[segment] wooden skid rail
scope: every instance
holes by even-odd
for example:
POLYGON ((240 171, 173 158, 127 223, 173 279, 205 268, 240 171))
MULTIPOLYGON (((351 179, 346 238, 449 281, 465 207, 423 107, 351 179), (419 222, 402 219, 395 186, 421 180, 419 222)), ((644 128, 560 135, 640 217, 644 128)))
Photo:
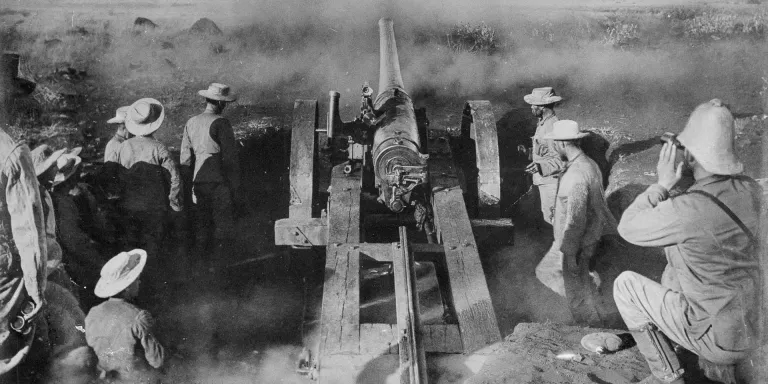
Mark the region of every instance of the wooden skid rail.
POLYGON ((312 207, 315 187, 314 170, 314 160, 316 152, 316 141, 317 117, 318 113, 316 100, 295 100, 291 138, 290 179, 290 193, 289 217, 308 219, 312 217, 312 207))

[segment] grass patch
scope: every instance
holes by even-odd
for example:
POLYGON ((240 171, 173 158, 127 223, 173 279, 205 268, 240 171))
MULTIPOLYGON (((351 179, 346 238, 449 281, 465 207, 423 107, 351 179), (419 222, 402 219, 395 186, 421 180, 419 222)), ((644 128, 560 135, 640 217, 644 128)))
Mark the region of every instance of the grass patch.
POLYGON ((468 23, 455 25, 447 35, 447 45, 455 52, 485 53, 490 55, 496 52, 499 46, 496 30, 483 22, 476 25, 468 23))

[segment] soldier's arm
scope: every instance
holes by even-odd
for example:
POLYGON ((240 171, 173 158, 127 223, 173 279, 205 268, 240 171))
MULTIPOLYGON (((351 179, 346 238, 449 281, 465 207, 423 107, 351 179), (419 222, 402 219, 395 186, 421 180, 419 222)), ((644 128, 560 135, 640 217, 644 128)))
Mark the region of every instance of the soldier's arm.
POLYGON ((228 120, 222 118, 216 120, 213 124, 212 131, 215 131, 217 141, 220 145, 224 171, 231 190, 233 194, 238 191, 240 184, 240 175, 238 151, 238 146, 234 136, 233 128, 228 120))
POLYGON ((163 364, 165 360, 165 350, 161 343, 155 336, 153 332, 154 321, 150 313, 144 310, 142 310, 137 316, 136 321, 133 327, 134 337, 139 340, 145 352, 145 358, 150 365, 155 368, 160 368, 163 364))
POLYGON ((185 126, 182 139, 180 150, 180 165, 183 167, 187 167, 192 166, 192 148, 191 143, 188 132, 188 127, 185 126))
POLYGON ((169 204, 173 211, 178 212, 183 209, 183 197, 181 193, 182 183, 179 168, 167 149, 163 146, 159 153, 159 157, 161 162, 161 166, 167 171, 170 176, 169 204))
MULTIPOLYGON (((562 230, 561 234, 555 233, 555 244, 558 251, 562 252, 566 262, 574 262, 578 254, 585 229, 587 220, 588 204, 588 186, 584 180, 571 186, 567 192, 565 208, 566 211, 563 217, 562 230)), ((558 207, 557 202, 561 197, 556 197, 556 207, 558 207)), ((559 216, 557 212, 555 216, 559 216)))
POLYGON ((668 190, 657 184, 653 184, 636 198, 623 214, 618 226, 619 233, 626 241, 640 246, 653 247, 667 246, 679 243, 685 240, 685 230, 687 226, 683 221, 686 215, 678 210, 672 200, 668 200, 669 195, 668 190))
POLYGON ((30 297, 35 302, 35 310, 27 317, 33 317, 44 306, 44 298, 47 256, 42 207, 38 183, 28 148, 24 146, 18 146, 8 157, 4 166, 8 181, 5 193, 10 217, 10 223, 14 241, 18 250, 25 288, 30 297))
POLYGON ((538 145, 538 150, 536 162, 539 164, 542 176, 549 176, 560 173, 565 166, 565 161, 561 160, 559 155, 553 152, 545 141, 538 145))

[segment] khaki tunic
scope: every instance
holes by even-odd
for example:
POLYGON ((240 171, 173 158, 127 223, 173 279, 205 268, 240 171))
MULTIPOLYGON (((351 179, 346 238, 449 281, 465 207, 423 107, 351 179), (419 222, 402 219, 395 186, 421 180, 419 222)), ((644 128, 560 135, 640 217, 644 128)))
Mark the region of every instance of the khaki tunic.
POLYGON ((602 237, 617 233, 615 220, 608 209, 602 190, 602 174, 594 161, 583 153, 566 165, 557 189, 555 212, 553 224, 554 232, 554 240, 551 248, 536 268, 537 277, 545 285, 568 300, 575 321, 592 325, 600 325, 602 321, 598 306, 596 289, 589 275, 588 263, 596 254, 602 237))
MULTIPOLYGON (((720 352, 743 352, 750 348, 756 340, 759 280, 759 255, 744 232, 729 216, 707 197, 696 194, 684 194, 670 199, 667 190, 658 185, 652 185, 631 204, 624 213, 618 228, 621 236, 633 244, 650 247, 664 247, 667 264, 660 283, 627 275, 616 295, 617 304, 628 327, 637 327, 652 321, 673 340, 699 353, 702 345, 692 345, 688 340, 699 341, 708 340, 718 347, 708 359, 716 361, 720 352), (637 295, 646 288, 651 293, 644 300, 637 295)), ((749 178, 714 175, 695 182, 688 190, 703 190, 715 196, 738 216, 755 235, 759 234, 759 221, 761 188, 749 178)))
POLYGON ((38 183, 28 148, 24 145, 16 143, 8 134, 0 129, 0 330, 0 379, 19 364, 27 354, 33 338, 34 332, 22 339, 16 332, 10 329, 9 323, 19 312, 22 305, 30 295, 42 297, 45 288, 47 252, 43 212, 38 183))

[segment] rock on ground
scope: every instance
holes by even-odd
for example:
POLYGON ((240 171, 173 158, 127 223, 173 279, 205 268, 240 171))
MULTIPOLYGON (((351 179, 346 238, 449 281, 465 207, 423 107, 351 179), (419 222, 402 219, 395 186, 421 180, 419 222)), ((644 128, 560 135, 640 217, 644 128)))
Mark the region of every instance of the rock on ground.
POLYGON ((190 29, 190 33, 202 34, 207 35, 220 35, 223 33, 218 26, 211 20, 207 18, 201 18, 193 24, 190 29))

